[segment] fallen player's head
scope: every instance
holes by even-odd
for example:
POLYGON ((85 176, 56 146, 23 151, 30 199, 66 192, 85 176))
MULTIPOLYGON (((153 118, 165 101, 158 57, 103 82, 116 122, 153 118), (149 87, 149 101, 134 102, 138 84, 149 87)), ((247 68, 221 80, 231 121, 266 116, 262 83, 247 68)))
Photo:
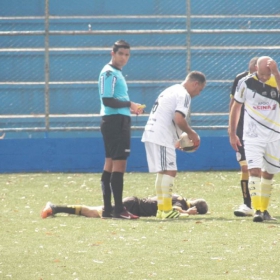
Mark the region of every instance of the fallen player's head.
POLYGON ((207 202, 203 199, 195 199, 190 202, 191 204, 191 206, 195 206, 197 210, 198 214, 206 214, 208 211, 208 207, 207 202))

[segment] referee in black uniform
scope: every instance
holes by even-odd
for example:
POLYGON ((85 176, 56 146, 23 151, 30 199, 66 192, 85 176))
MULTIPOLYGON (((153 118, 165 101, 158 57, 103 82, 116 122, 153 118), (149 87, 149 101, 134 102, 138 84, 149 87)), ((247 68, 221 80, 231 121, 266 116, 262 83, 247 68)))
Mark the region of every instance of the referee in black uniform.
MULTIPOLYGON (((245 156, 244 145, 242 138, 243 138, 243 130, 244 108, 244 104, 242 107, 240 116, 237 128, 237 134, 241 142, 242 146, 238 146, 238 152, 236 152, 236 158, 240 165, 241 169, 241 177, 240 182, 243 198, 244 203, 239 206, 234 212, 234 216, 253 216, 254 212, 251 206, 251 199, 248 187, 248 181, 249 177, 248 168, 245 156)), ((237 75, 233 83, 230 96, 231 98, 229 108, 229 112, 232 106, 236 89, 240 81, 245 77, 252 73, 256 72, 256 69, 258 57, 253 57, 250 61, 248 67, 249 71, 245 71, 237 75)))

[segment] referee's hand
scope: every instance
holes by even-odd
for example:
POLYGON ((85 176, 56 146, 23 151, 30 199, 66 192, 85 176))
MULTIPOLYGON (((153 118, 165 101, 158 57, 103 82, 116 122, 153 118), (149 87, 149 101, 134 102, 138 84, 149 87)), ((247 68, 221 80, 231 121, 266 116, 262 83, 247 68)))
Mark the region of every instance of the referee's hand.
POLYGON ((144 110, 144 108, 147 106, 137 103, 131 102, 130 111, 135 114, 140 115, 138 114, 143 114, 144 110))

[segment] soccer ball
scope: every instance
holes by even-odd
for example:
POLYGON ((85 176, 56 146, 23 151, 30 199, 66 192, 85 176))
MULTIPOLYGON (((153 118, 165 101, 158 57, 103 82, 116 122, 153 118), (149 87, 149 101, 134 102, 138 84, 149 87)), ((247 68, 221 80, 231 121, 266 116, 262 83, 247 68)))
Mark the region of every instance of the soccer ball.
POLYGON ((180 145, 180 148, 184 151, 190 153, 196 151, 198 149, 199 145, 194 145, 192 141, 193 140, 190 140, 187 133, 185 132, 183 132, 180 137, 179 141, 180 145))

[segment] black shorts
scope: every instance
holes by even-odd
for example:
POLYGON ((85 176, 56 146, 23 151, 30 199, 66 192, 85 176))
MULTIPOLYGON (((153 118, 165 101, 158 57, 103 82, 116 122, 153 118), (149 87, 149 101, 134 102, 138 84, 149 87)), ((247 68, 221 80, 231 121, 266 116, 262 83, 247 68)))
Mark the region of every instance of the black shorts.
POLYGON ((242 137, 243 139, 243 124, 242 126, 238 125, 237 129, 237 133, 236 133, 239 138, 242 145, 243 146, 238 146, 238 152, 236 152, 236 157, 238 162, 244 161, 246 160, 244 147, 244 143, 242 137))
POLYGON ((131 118, 128 116, 122 115, 117 115, 102 116, 101 127, 101 131, 103 136, 103 140, 105 149, 105 154, 106 158, 111 158, 114 160, 118 160, 127 159, 130 153, 130 149, 131 127, 131 118))
POLYGON ((157 208, 157 201, 152 199, 146 198, 148 199, 140 199, 137 197, 133 196, 131 197, 127 197, 123 199, 123 204, 129 212, 135 215, 137 215, 141 217, 145 217, 156 216, 157 208))

